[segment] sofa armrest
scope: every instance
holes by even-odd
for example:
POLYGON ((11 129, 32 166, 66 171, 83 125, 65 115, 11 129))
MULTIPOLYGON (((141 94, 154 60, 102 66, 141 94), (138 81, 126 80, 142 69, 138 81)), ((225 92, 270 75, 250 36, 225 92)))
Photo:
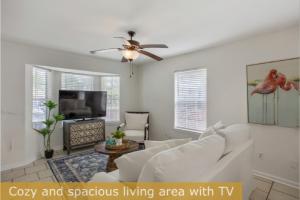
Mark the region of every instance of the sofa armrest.
POLYGON ((145 133, 144 140, 148 140, 149 138, 149 125, 147 122, 145 125, 144 131, 145 133))
POLYGON ((125 123, 121 123, 117 128, 119 130, 121 128, 125 127, 125 123))
POLYGON ((109 174, 104 172, 99 172, 101 173, 96 173, 89 182, 119 182, 119 180, 115 177, 109 174))

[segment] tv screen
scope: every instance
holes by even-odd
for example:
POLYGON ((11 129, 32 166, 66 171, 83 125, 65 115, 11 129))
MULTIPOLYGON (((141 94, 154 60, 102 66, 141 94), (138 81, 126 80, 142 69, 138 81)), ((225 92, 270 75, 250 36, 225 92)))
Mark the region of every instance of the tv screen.
POLYGON ((59 93, 59 113, 64 115, 66 120, 71 119, 80 119, 89 118, 102 117, 106 116, 106 110, 107 92, 105 91, 78 91, 64 90, 60 90, 59 93))

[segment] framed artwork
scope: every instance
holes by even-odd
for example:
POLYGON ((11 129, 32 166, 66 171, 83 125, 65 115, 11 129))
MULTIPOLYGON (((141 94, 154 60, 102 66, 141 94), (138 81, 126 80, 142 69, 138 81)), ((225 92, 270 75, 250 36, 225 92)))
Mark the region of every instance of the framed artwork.
POLYGON ((248 112, 248 122, 253 123, 269 125, 276 125, 286 127, 293 127, 291 128, 299 127, 299 106, 300 102, 299 79, 300 58, 290 58, 292 59, 281 60, 269 62, 247 65, 247 90, 248 112))

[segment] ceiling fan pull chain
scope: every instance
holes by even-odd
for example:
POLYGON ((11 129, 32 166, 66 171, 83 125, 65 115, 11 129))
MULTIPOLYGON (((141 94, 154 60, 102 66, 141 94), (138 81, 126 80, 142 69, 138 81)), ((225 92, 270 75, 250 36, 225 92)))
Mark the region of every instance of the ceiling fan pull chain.
POLYGON ((132 78, 134 74, 133 71, 133 65, 131 60, 130 63, 130 78, 132 78))
POLYGON ((131 73, 133 77, 134 74, 134 67, 132 63, 132 68, 131 73))

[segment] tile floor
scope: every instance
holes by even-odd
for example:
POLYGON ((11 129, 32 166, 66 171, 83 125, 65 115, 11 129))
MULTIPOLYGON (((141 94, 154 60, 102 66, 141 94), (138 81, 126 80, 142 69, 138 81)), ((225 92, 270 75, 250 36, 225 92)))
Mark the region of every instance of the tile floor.
MULTIPOLYGON (((30 181, 45 182, 55 182, 56 180, 54 176, 45 159, 40 159, 28 165, 21 167, 1 172, 1 181, 24 182, 30 181)), ((250 200, 299 200, 299 190, 282 184, 278 183, 272 181, 258 176, 254 176, 255 185, 256 187, 250 196, 250 200)), ((57 151, 59 152, 55 152, 55 157, 62 156, 66 154, 61 151, 57 151)))
POLYGON ((294 188, 278 183, 272 181, 261 177, 255 176, 254 175, 255 188, 250 197, 250 200, 299 200, 299 189, 294 188))
POLYGON ((1 172, 1 181, 25 182, 38 181, 42 182, 46 182, 50 181, 51 182, 55 181, 55 178, 53 174, 46 161, 47 160, 42 159, 34 162, 28 165, 10 170, 8 170, 1 172))

